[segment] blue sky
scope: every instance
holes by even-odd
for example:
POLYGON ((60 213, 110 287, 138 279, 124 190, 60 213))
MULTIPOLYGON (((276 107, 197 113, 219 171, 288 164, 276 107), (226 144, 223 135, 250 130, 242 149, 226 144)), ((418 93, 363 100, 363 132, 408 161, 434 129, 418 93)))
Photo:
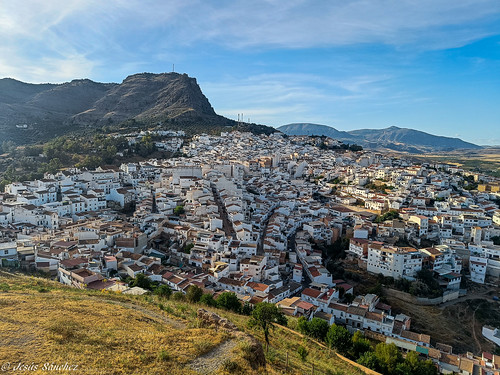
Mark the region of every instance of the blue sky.
POLYGON ((219 114, 236 119, 239 112, 254 122, 277 126, 293 122, 311 122, 329 125, 341 130, 395 126, 414 128, 439 135, 454 136, 480 144, 500 144, 500 0, 331 0, 327 1, 275 0, 233 1, 217 0, 150 1, 86 0, 0 0, 0 77, 10 77, 29 82, 62 82, 77 78, 87 78, 103 82, 120 82, 128 75, 140 72, 167 72, 173 70, 196 77, 203 91, 219 114))

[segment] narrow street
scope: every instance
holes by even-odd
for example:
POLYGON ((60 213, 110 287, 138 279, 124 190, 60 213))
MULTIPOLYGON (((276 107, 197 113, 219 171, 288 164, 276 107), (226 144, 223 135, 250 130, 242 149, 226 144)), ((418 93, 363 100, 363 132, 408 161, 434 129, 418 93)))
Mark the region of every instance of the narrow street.
POLYGON ((262 224, 262 227, 260 233, 259 240, 257 246, 257 255, 263 255, 264 253, 264 246, 263 248, 264 243, 265 233, 266 233, 270 218, 273 214, 276 208, 272 208, 268 217, 262 224))
POLYGON ((218 211, 221 219, 223 222, 223 229, 226 235, 226 236, 230 236, 235 239, 236 239, 236 233, 233 226, 231 221, 229 219, 226 208, 220 198, 216 188, 215 184, 211 184, 212 191, 214 199, 218 207, 218 211))

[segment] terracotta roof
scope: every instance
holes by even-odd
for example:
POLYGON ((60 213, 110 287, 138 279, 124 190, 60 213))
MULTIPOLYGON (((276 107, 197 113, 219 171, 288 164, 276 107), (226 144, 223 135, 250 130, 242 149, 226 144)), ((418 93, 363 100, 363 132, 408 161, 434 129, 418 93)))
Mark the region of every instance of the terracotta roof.
POLYGON ((318 298, 320 294, 321 296, 321 291, 315 289, 309 288, 307 288, 302 291, 302 295, 305 295, 314 298, 318 298))

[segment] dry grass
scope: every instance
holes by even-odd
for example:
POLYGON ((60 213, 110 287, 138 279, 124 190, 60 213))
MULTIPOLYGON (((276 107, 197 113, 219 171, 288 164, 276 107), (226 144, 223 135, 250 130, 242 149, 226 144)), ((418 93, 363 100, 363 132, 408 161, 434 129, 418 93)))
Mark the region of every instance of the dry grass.
MULTIPOLYGON (((5 362, 43 365, 47 362, 58 364, 78 364, 80 374, 193 374, 188 365, 193 359, 209 352, 229 338, 227 333, 209 328, 200 328, 196 316, 198 305, 159 299, 155 296, 141 297, 66 288, 55 282, 26 276, 13 276, 0 270, 0 283, 8 284, 8 290, 0 293, 0 364, 5 362)), ((286 352, 289 356, 288 374, 310 373, 314 362, 316 374, 361 374, 361 372, 314 343, 278 327, 272 332, 270 349, 266 356, 268 363, 265 370, 252 368, 252 358, 243 341, 233 350, 233 358, 222 363, 218 373, 259 374, 265 372, 269 374, 280 374, 285 370, 286 352), (309 352, 306 363, 300 360, 297 349, 302 344, 309 352)), ((230 320, 242 330, 253 335, 260 341, 264 342, 262 332, 248 327, 248 317, 216 309, 210 309, 230 320)))
POLYGON ((107 294, 98 299, 80 292, 72 293, 55 289, 43 294, 29 288, 20 293, 14 282, 10 292, 0 294, 0 363, 9 362, 42 365, 47 362, 59 364, 77 364, 82 374, 172 374, 189 374, 193 372, 184 366, 200 353, 200 344, 207 351, 207 343, 213 346, 220 344, 226 337, 221 333, 217 333, 210 329, 192 328, 180 329, 173 327, 161 319, 161 312, 151 308, 151 315, 141 310, 119 305, 107 299, 107 294))

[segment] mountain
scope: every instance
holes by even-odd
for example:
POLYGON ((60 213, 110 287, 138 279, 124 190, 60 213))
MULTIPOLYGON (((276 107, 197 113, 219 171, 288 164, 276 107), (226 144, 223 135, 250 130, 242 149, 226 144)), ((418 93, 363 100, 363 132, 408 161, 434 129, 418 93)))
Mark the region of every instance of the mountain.
POLYGON ((279 127, 278 130, 289 135, 322 135, 339 140, 345 143, 355 143, 367 148, 386 148, 398 151, 418 152, 437 151, 447 151, 459 149, 480 149, 480 146, 464 141, 458 138, 454 138, 434 135, 413 129, 401 128, 393 126, 383 129, 364 129, 349 131, 340 131, 330 126, 306 123, 294 123, 279 127))
POLYGON ((244 130, 269 133, 274 132, 273 128, 251 124, 242 125, 222 116, 217 115, 197 83, 196 79, 185 74, 171 73, 154 74, 150 73, 141 73, 129 76, 121 84, 113 83, 98 83, 88 79, 76 80, 61 84, 30 84, 8 78, 0 79, 0 141, 11 140, 21 144, 50 138, 87 128, 100 128, 104 126, 118 126, 127 121, 143 124, 153 124, 159 122, 175 123, 178 128, 195 128, 204 131, 229 126, 244 130))
POLYGON ((278 130, 288 135, 300 135, 319 136, 323 135, 329 137, 333 139, 346 139, 350 138, 349 132, 341 131, 329 126, 316 124, 306 123, 294 123, 292 124, 284 125, 278 128, 278 130))
POLYGON ((194 117, 217 118, 219 117, 215 112, 208 100, 203 94, 195 79, 183 74, 169 73, 159 74, 143 73, 129 76, 121 84, 111 87, 107 92, 84 111, 73 116, 72 121, 79 124, 121 122, 130 119, 140 120, 145 119, 161 120, 163 118, 194 117))

